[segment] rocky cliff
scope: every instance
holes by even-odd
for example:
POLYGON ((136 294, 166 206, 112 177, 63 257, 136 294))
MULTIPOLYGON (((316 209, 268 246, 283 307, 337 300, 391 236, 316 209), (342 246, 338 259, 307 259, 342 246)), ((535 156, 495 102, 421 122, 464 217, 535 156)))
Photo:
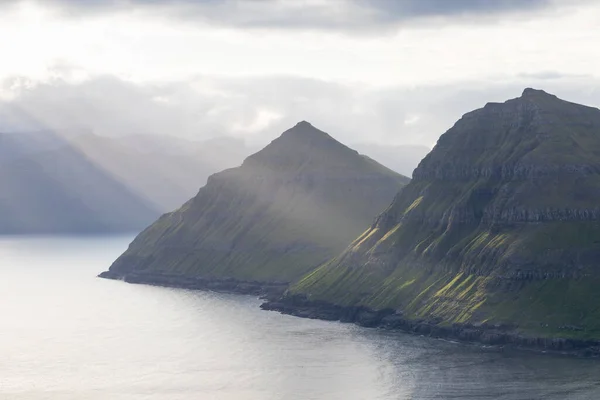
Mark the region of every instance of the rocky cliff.
POLYGON ((387 310, 407 321, 427 321, 428 325, 443 329, 455 326, 510 326, 511 335, 600 339, 600 110, 564 101, 541 90, 526 89, 520 97, 500 104, 492 103, 465 115, 441 137, 431 153, 422 160, 408 185, 402 189, 384 213, 343 252, 303 278, 290 289, 287 295, 288 302, 312 302, 342 307, 361 307, 371 310, 387 310))
POLYGON ((163 216, 140 234, 104 276, 140 282, 200 288, 217 282, 220 288, 236 290, 239 285, 252 288, 265 283, 274 284, 292 281, 343 250, 354 238, 372 224, 375 217, 387 206, 399 189, 408 179, 357 153, 306 122, 302 122, 287 131, 261 151, 247 158, 241 166, 212 175, 198 194, 179 209, 163 216))

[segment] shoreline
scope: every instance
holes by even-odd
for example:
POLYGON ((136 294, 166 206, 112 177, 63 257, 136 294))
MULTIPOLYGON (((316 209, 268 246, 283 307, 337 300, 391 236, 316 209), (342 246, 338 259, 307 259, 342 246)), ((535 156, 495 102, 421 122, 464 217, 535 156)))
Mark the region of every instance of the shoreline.
POLYGON ((362 327, 383 329, 415 335, 479 345, 515 348, 517 350, 590 358, 600 358, 600 340, 589 340, 554 337, 538 337, 522 335, 515 331, 516 326, 502 325, 486 325, 454 324, 446 326, 439 325, 439 321, 422 319, 418 320, 406 318, 401 314, 392 309, 375 310, 361 306, 344 307, 321 301, 310 301, 303 295, 283 296, 289 284, 284 282, 241 281, 230 278, 220 279, 156 273, 133 273, 123 274, 104 271, 97 276, 100 278, 118 280, 133 284, 140 284, 194 290, 203 290, 256 296, 265 301, 260 306, 261 310, 278 312, 295 317, 352 323, 362 327))
POLYGON ((520 350, 590 358, 600 358, 600 340, 590 340, 554 337, 537 337, 523 335, 513 330, 517 327, 505 325, 486 325, 454 324, 447 326, 440 325, 438 321, 409 319, 392 309, 374 310, 360 306, 343 307, 322 301, 311 301, 300 295, 296 295, 273 300, 268 300, 260 306, 262 310, 274 311, 297 317, 351 323, 364 327, 398 331, 410 334, 465 343, 512 348, 520 350))
POLYGON ((156 286, 168 287, 195 290, 203 290, 248 295, 253 295, 263 298, 278 298, 284 293, 288 286, 288 283, 282 282, 274 282, 248 281, 236 280, 232 278, 221 279, 215 278, 193 277, 181 275, 156 273, 130 273, 124 274, 105 271, 96 276, 103 279, 119 280, 133 284, 146 284, 156 286))

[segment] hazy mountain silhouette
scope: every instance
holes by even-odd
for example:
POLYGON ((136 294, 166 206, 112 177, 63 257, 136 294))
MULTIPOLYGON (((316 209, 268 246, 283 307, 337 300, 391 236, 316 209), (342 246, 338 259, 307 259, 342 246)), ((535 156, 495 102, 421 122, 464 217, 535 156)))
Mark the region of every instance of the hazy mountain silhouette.
MULTIPOLYGON (((246 154, 243 142, 233 140, 228 142, 228 146, 216 146, 211 143, 184 141, 177 147, 158 146, 144 149, 142 135, 135 138, 110 138, 87 134, 76 135, 66 140, 52 131, 0 134, 0 233, 44 233, 138 231, 144 228, 161 214, 176 208, 196 193, 199 186, 203 185, 210 174, 240 164, 246 154), (136 140, 140 143, 141 149, 136 148, 136 140)), ((165 143, 178 141, 158 137, 145 140, 165 143)))
POLYGON ((196 194, 199 188, 205 184, 208 176, 221 170, 239 165, 250 152, 242 140, 232 139, 220 141, 212 140, 199 142, 165 136, 139 135, 115 139, 94 135, 84 135, 74 139, 70 144, 78 149, 97 165, 101 166, 114 177, 124 184, 134 193, 146 200, 162 213, 174 210, 196 194))

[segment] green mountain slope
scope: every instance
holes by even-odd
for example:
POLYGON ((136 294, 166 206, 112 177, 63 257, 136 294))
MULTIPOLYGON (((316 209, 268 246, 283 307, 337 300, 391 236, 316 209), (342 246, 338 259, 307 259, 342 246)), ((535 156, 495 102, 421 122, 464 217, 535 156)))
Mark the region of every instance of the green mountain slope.
POLYGON ((131 244, 129 248, 110 268, 110 277, 138 274, 162 273, 205 278, 230 278, 244 281, 287 282, 297 278, 344 249, 351 240, 368 227, 408 179, 388 169, 348 148, 306 122, 301 122, 260 151, 247 158, 241 166, 212 175, 198 194, 179 209, 163 216, 139 235, 131 244))
POLYGON ((510 326, 520 334, 548 337, 600 338, 600 167, 600 110, 563 101, 542 91, 526 89, 521 97, 501 104, 491 104, 465 115, 441 137, 432 151, 418 166, 411 181, 369 228, 342 253, 300 280, 288 292, 343 306, 363 306, 378 310, 394 309, 409 320, 426 320, 442 326, 487 324, 510 326))

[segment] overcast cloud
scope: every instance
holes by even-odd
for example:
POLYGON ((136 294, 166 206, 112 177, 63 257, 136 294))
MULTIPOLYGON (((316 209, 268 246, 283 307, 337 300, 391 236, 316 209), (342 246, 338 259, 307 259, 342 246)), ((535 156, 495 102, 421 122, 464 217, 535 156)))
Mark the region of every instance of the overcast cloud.
POLYGON ((202 138, 232 134, 262 144, 304 118, 346 142, 410 143, 430 145, 463 114, 490 101, 502 101, 519 95, 526 86, 544 89, 566 99, 594 106, 600 106, 599 76, 600 6, 591 1, 560 2, 548 0, 436 0, 394 1, 380 0, 226 1, 157 0, 103 1, 48 0, 44 1, 7 1, 0 3, 0 36, 11 40, 0 41, 0 99, 0 130, 52 129, 66 131, 91 131, 106 135, 153 133, 202 138))
POLYGON ((532 83, 567 100, 598 106, 600 102, 600 82, 589 76, 566 76, 548 72, 539 76, 516 79, 510 82, 463 81, 441 86, 397 87, 370 89, 303 78, 273 77, 248 80, 201 77, 167 84, 137 84, 109 76, 98 77, 78 83, 70 83, 60 79, 28 87, 12 100, 0 103, 0 131, 49 129, 68 132, 79 131, 111 136, 145 133, 174 135, 190 138, 203 139, 224 135, 244 138, 251 143, 264 144, 303 118, 347 143, 366 142, 400 144, 424 144, 431 147, 440 135, 465 113, 493 101, 498 102, 519 96, 525 86, 532 83))
MULTIPOLYGON (((74 17, 87 17, 99 14, 113 14, 121 12, 133 13, 138 12, 155 13, 191 21, 242 28, 320 29, 331 30, 337 29, 347 31, 355 29, 379 31, 408 21, 434 17, 448 19, 464 16, 494 16, 512 13, 523 13, 547 9, 560 4, 555 0, 381 0, 178 0, 45 0, 41 3, 45 3, 64 15, 74 17)), ((12 3, 20 3, 16 0, 8 0, 12 3)))

